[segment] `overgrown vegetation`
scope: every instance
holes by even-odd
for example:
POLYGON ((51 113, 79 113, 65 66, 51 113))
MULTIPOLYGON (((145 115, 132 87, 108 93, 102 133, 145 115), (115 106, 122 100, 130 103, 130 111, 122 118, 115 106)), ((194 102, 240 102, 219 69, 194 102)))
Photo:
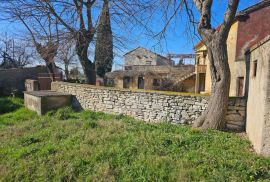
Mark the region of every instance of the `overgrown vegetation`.
POLYGON ((3 181, 127 181, 252 181, 256 180, 269 181, 270 177, 270 159, 261 157, 251 152, 250 145, 248 141, 235 134, 209 130, 204 132, 185 126, 171 125, 167 123, 159 124, 147 124, 122 115, 110 115, 98 112, 86 111, 75 113, 69 108, 64 108, 57 111, 51 112, 44 116, 39 116, 23 107, 21 99, 0 98, 1 110, 12 102, 16 105, 10 112, 5 111, 0 117, 0 176, 3 181))

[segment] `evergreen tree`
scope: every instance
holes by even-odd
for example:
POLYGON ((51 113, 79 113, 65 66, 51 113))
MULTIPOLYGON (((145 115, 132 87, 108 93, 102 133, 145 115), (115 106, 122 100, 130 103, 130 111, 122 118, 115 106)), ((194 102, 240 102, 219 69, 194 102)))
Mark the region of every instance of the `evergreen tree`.
POLYGON ((103 77, 104 77, 106 73, 111 71, 113 62, 113 40, 111 26, 110 20, 109 5, 109 0, 104 0, 102 11, 102 12, 97 30, 97 38, 95 50, 95 60, 96 72, 98 76, 103 77))

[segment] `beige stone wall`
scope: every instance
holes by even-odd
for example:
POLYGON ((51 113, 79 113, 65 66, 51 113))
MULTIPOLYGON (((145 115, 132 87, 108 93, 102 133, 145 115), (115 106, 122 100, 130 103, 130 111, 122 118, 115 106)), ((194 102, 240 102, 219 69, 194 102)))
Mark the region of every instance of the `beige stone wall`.
MULTIPOLYGON (((88 109, 110 113, 122 114, 129 115, 141 120, 148 122, 162 122, 167 121, 176 124, 191 124, 196 118, 200 116, 207 106, 208 101, 208 97, 202 96, 184 95, 158 91, 159 92, 138 90, 134 91, 122 89, 118 89, 109 87, 99 87, 88 85, 59 82, 53 82, 51 88, 55 91, 74 95, 73 100, 73 105, 88 109)), ((230 98, 228 110, 226 117, 228 129, 243 130, 245 125, 245 120, 246 100, 243 98, 230 98)))
POLYGON ((230 96, 237 96, 238 84, 237 85, 238 79, 238 77, 246 77, 246 68, 245 61, 243 60, 236 60, 236 50, 237 40, 238 26, 238 22, 237 22, 232 25, 228 36, 227 43, 228 58, 230 70, 231 72, 231 77, 230 92, 230 96))
POLYGON ((125 66, 142 65, 171 65, 171 61, 168 59, 148 50, 144 48, 138 48, 124 55, 125 66))
POLYGON ((205 82, 205 93, 211 93, 211 75, 208 56, 207 54, 205 59, 204 57, 203 59, 203 52, 207 50, 205 45, 202 46, 196 50, 196 59, 198 62, 198 64, 205 65, 206 65, 206 69, 205 82))
POLYGON ((267 42, 255 49, 251 51, 250 62, 250 68, 249 93, 247 107, 247 124, 246 131, 255 149, 258 153, 266 155, 270 155, 270 61, 270 41, 267 42), (254 74, 254 61, 257 60, 257 74, 255 78, 254 74))

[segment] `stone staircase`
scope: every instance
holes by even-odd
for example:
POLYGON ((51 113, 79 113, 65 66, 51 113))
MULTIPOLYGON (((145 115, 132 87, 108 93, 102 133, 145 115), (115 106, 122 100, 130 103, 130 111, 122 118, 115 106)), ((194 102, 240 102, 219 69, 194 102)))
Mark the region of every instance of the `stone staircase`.
POLYGON ((195 72, 190 72, 192 73, 189 73, 180 78, 176 80, 175 79, 175 84, 178 84, 182 82, 188 78, 196 74, 195 72))

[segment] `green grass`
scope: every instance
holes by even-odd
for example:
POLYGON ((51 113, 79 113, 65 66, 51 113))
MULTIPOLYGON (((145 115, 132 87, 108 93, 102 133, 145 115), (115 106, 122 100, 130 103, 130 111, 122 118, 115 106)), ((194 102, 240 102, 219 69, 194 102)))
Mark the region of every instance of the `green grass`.
POLYGON ((5 103, 10 106, 10 113, 6 109, 0 116, 0 181, 182 181, 270 181, 270 159, 261 157, 251 152, 250 143, 236 134, 213 131, 198 131, 186 126, 178 126, 167 124, 147 124, 122 115, 110 115, 98 112, 86 111, 75 113, 69 108, 64 108, 57 111, 51 112, 44 116, 39 116, 23 107, 21 99, 0 98, 0 110, 5 109, 5 103))

